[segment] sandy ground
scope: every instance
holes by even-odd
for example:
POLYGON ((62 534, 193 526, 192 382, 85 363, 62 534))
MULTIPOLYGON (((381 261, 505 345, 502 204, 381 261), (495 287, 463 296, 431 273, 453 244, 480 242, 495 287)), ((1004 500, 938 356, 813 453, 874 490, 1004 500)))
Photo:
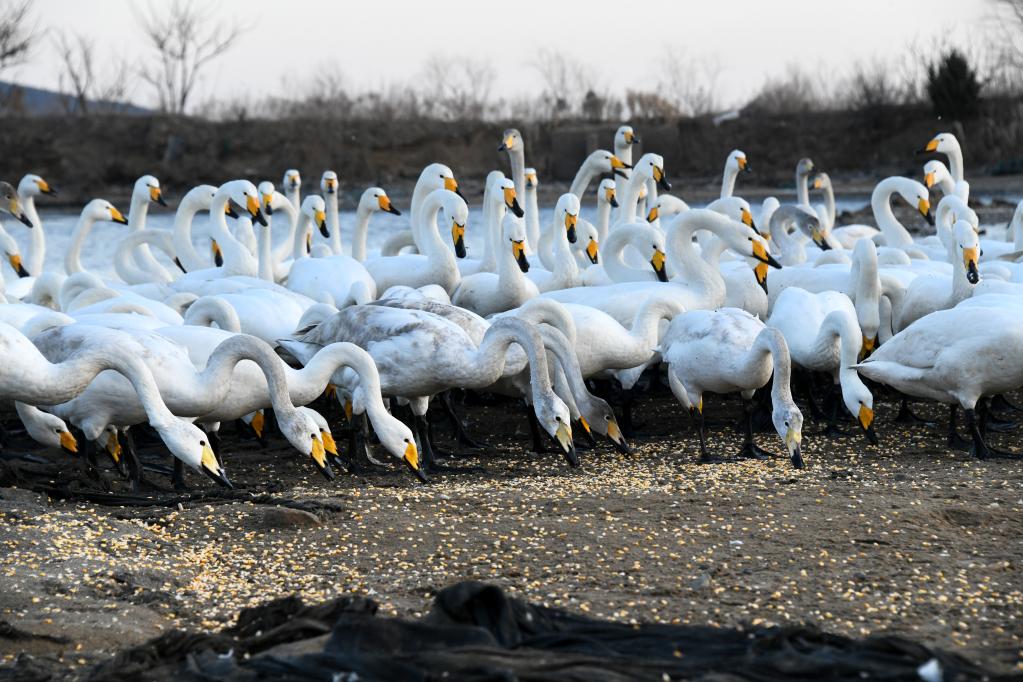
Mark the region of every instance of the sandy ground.
MULTIPOLYGON (((639 399, 635 455, 618 455, 605 444, 581 453, 582 467, 572 471, 557 454, 529 454, 526 422, 513 404, 466 408, 470 428, 492 441, 491 450, 460 462, 474 471, 440 474, 426 487, 400 467, 326 482, 312 467, 278 445, 265 449, 229 434, 225 441, 228 471, 240 490, 234 499, 200 498, 213 484, 191 473, 192 498, 155 493, 165 506, 120 507, 54 499, 22 489, 0 487, 0 660, 9 663, 22 651, 41 658, 71 679, 111 653, 174 627, 216 629, 230 623, 240 608, 294 592, 314 601, 350 591, 379 599, 386 614, 419 615, 436 589, 464 578, 493 581, 530 600, 616 620, 723 624, 811 621, 830 631, 855 635, 891 631, 960 653, 1001 670, 1023 669, 1023 461, 979 461, 944 446, 944 427, 899 427, 891 422, 896 406, 886 401, 877 408, 881 446, 868 446, 858 434, 829 441, 808 421, 804 438, 805 471, 794 470, 785 459, 701 465, 690 421, 663 390, 639 399)), ((716 399, 707 402, 714 452, 736 452, 740 441, 731 423, 741 412, 736 401, 716 399)), ((58 486, 79 476, 77 465, 63 454, 50 453, 51 467, 7 461, 24 476, 46 469, 58 486)), ((921 406, 921 413, 937 420, 946 414, 939 406, 921 406)), ((777 435, 759 434, 760 444, 779 451, 777 435)), ((1021 444, 1017 434, 994 437, 1003 447, 1021 444)), ((24 452, 24 437, 15 437, 6 453, 24 452)), ((105 474, 116 492, 124 490, 112 471, 105 474)), ((154 484, 167 486, 160 474, 150 473, 154 484)))

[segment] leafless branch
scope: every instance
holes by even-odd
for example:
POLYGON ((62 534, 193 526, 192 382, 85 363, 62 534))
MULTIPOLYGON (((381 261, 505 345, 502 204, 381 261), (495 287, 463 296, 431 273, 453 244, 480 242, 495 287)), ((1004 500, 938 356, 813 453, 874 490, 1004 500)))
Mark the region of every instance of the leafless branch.
POLYGON ((32 25, 31 8, 29 0, 3 0, 0 4, 0 71, 12 66, 23 63, 27 58, 36 37, 36 27, 32 25))

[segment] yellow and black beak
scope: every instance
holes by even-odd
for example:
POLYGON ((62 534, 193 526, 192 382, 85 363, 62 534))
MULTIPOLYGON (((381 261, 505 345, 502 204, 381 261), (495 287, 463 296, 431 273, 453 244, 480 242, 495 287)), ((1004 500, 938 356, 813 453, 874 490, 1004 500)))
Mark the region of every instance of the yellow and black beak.
POLYGON ((935 224, 935 220, 934 216, 930 211, 930 207, 929 200, 925 198, 920 198, 918 202, 918 210, 926 219, 929 225, 934 226, 935 224))
POLYGON ((586 251, 587 256, 592 264, 598 264, 599 260, 598 242, 591 238, 587 244, 586 251))
POLYGON ((506 208, 512 212, 515 216, 520 218, 523 217, 524 213, 517 200, 516 192, 514 188, 505 188, 503 191, 506 208))
POLYGON ((178 268, 183 272, 181 273, 187 273, 187 270, 184 266, 178 257, 174 257, 173 261, 178 268))
POLYGON ((455 193, 464 200, 466 200, 464 196, 461 192, 459 188, 458 183, 456 179, 452 177, 444 177, 444 188, 455 193))
POLYGON ((230 201, 225 205, 225 215, 229 217, 237 219, 238 215, 234 209, 230 201))
POLYGON ((529 271, 529 263, 525 253, 525 245, 524 240, 512 240, 512 252, 516 261, 521 271, 525 273, 529 271))
POLYGON ((932 171, 925 174, 924 179, 924 184, 928 189, 932 188, 935 183, 935 172, 932 171))
POLYGON ((577 216, 566 212, 565 219, 564 221, 568 240, 571 243, 575 243, 577 239, 576 229, 577 221, 577 216))
POLYGON ((811 233, 812 240, 816 246, 823 251, 830 250, 831 248, 824 236, 819 227, 815 227, 811 233))
POLYGON ((30 274, 23 266, 21 258, 19 254, 11 254, 7 257, 11 266, 20 278, 28 277, 30 274))
POLYGON ((209 445, 206 443, 203 447, 200 464, 200 470, 212 479, 224 487, 233 489, 233 486, 221 467, 209 445))
POLYGON ((554 435, 554 439, 561 448, 566 459, 571 467, 579 467, 579 462, 572 436, 571 428, 563 422, 558 421, 558 426, 554 435))
POLYGON ((48 195, 55 196, 58 194, 58 190, 42 179, 40 179, 35 182, 41 193, 48 195))
POLYGON ((619 204, 616 198, 616 190, 613 188, 607 188, 605 192, 605 199, 610 206, 614 208, 618 208, 619 204))
POLYGON ((222 251, 219 245, 215 239, 211 239, 211 250, 213 257, 214 262, 216 267, 222 267, 224 262, 223 255, 222 251))
POLYGON ((659 216, 659 209, 655 204, 648 213, 647 220, 649 222, 653 222, 657 220, 659 216))
POLYGON ((786 434, 785 443, 790 459, 794 467, 798 469, 804 468, 804 462, 801 456, 801 431, 789 428, 786 434))
POLYGON ((877 345, 877 337, 868 337, 863 334, 862 339, 861 350, 858 359, 861 362, 873 352, 877 345))
POLYGON ((408 441, 403 457, 403 461, 423 483, 429 483, 430 481, 426 474, 420 467, 418 452, 414 442, 408 441))
POLYGON ((122 447, 119 441, 117 431, 110 431, 107 438, 104 448, 105 452, 109 455, 117 468, 123 475, 127 471, 126 466, 122 457, 122 447))
POLYGON ((930 140, 924 148, 917 151, 917 154, 923 154, 936 152, 939 142, 938 138, 934 138, 930 140))
POLYGON ((311 456, 315 465, 322 475, 328 480, 332 480, 336 477, 327 460, 325 449, 323 444, 314 433, 311 437, 312 444, 311 447, 311 456))
POLYGON ((265 441, 265 428, 266 420, 263 410, 257 410, 253 415, 249 425, 256 437, 261 443, 265 441))
POLYGON ((77 454, 78 451, 77 446, 77 442, 74 436, 68 430, 62 430, 59 435, 60 448, 69 454, 77 454))
POLYGON ((267 215, 273 216, 272 198, 273 199, 272 194, 264 193, 263 196, 263 209, 267 215))
POLYGON ((161 188, 157 187, 149 187, 150 200, 162 206, 168 206, 162 194, 161 188))
POLYGON ((623 135, 625 142, 630 145, 635 144, 640 142, 640 139, 632 132, 625 132, 623 135))
POLYGON ((331 178, 324 181, 325 189, 326 193, 331 194, 336 193, 338 186, 337 180, 331 178))
POLYGON ((979 257, 979 247, 969 247, 963 249, 963 256, 964 266, 966 269, 968 282, 972 284, 977 284, 980 279, 978 267, 979 257))
POLYGON ((768 277, 769 266, 763 262, 759 262, 754 267, 754 272, 756 281, 765 293, 765 294, 769 294, 767 281, 768 277))
POLYGON ((259 201, 255 196, 246 195, 246 208, 249 213, 251 218, 263 226, 267 226, 268 224, 261 210, 259 201))
POLYGON ((401 215, 401 212, 393 206, 389 198, 385 195, 378 196, 378 205, 380 210, 389 213, 396 215, 401 215))
POLYGON ((874 413, 872 409, 866 405, 861 403, 857 417, 858 423, 863 430, 869 443, 877 445, 878 440, 873 428, 874 413))
POLYGON ((655 248, 651 258, 650 263, 656 275, 658 281, 667 283, 668 279, 666 272, 666 257, 664 252, 660 248, 655 248))
POLYGON ((126 225, 128 222, 127 220, 119 210, 112 206, 108 209, 111 216, 111 221, 117 223, 126 225))
POLYGON ((756 227, 753 217, 750 211, 746 208, 741 208, 741 222, 746 225, 756 230, 756 227))
POLYGON ((321 235, 325 238, 330 238, 330 233, 326 224, 326 215, 324 211, 320 210, 316 210, 313 217, 314 221, 318 228, 321 235))
POLYGON ((538 181, 536 173, 527 173, 525 176, 525 186, 528 188, 534 188, 538 185, 538 181))
POLYGON ((499 151, 509 151, 514 145, 514 137, 510 135, 503 139, 497 150, 499 151))
POLYGON ((752 249, 753 257, 761 262, 781 270, 781 264, 776 261, 771 254, 768 253, 763 243, 757 239, 752 242, 752 249))
POLYGON ((653 178, 660 188, 666 191, 670 191, 671 187, 662 168, 659 166, 653 166, 653 178))
POLYGON ((631 165, 624 162, 612 154, 610 161, 610 163, 613 175, 623 177, 627 175, 624 170, 633 168, 631 165))
POLYGON ((624 454, 631 454, 632 450, 624 436, 616 420, 612 418, 608 421, 607 428, 607 437, 613 444, 618 451, 624 454))
POLYGON ((747 173, 751 173, 752 171, 751 165, 748 162, 746 157, 737 157, 737 164, 740 171, 747 173))
POLYGON ((453 221, 452 224, 451 233, 456 255, 459 258, 465 258, 467 253, 464 241, 465 230, 465 226, 453 221))

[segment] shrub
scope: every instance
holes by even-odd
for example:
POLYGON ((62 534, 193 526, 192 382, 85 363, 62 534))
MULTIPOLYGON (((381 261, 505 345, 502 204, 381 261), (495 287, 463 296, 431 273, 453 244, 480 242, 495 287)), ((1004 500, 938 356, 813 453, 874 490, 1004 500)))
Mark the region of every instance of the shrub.
POLYGON ((927 92, 932 104, 935 114, 943 118, 962 121, 975 117, 979 111, 981 85, 974 70, 964 55, 956 49, 947 52, 937 63, 928 66, 927 92))

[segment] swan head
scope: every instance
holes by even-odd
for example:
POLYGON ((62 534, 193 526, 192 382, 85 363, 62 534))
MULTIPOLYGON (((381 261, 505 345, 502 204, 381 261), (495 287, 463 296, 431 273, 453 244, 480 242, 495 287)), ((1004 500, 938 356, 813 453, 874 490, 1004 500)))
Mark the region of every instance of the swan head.
POLYGON ((978 268, 980 252, 979 236, 974 226, 968 220, 958 220, 952 228, 957 250, 961 256, 967 279, 969 283, 974 285, 981 281, 978 268))
POLYGON ((956 137, 950 133, 939 133, 932 138, 922 149, 918 150, 918 154, 935 153, 954 154, 961 155, 961 147, 956 137))
POLYGON ((597 191, 597 199, 598 205, 607 204, 614 208, 618 208, 618 204, 616 196, 617 189, 615 180, 608 178, 602 180, 599 185, 597 191))
POLYGON ((12 185, 5 181, 0 181, 0 209, 10 214, 29 228, 34 226, 21 208, 17 193, 12 185))
POLYGON ((10 235, 5 232, 0 232, 0 248, 4 253, 10 265, 19 277, 27 277, 30 273, 24 268, 17 242, 10 235))
POLYGON ((909 178, 901 178, 897 187, 897 190, 900 195, 907 203, 916 208, 932 227, 935 223, 934 215, 931 211, 929 190, 922 184, 909 178))
POLYGON ((126 225, 128 222, 121 212, 108 201, 100 199, 94 199, 87 204, 83 210, 83 217, 96 221, 108 221, 126 225))
POLYGON ((580 413, 580 422, 587 431, 593 430, 599 435, 606 437, 618 451, 624 454, 630 454, 632 450, 624 436, 618 424, 614 413, 610 405, 604 400, 595 396, 589 395, 584 399, 577 402, 580 413))
POLYGON ((338 174, 332 170, 325 170, 321 177, 320 186, 322 192, 328 195, 333 195, 338 192, 339 184, 338 174))
POLYGON ((497 201, 502 201, 505 208, 517 217, 522 218, 524 213, 518 202, 515 186, 513 180, 502 175, 496 177, 492 187, 492 193, 497 201))
POLYGON ((745 152, 738 150, 733 150, 729 155, 725 166, 737 172, 744 172, 749 173, 753 171, 748 161, 745 152))
POLYGON ((538 183, 537 172, 535 168, 530 167, 525 169, 524 173, 525 175, 525 190, 536 190, 538 183))
MULTIPOLYGON (((408 426, 385 411, 385 412, 372 420, 372 427, 380 442, 387 452, 398 459, 407 467, 425 484, 430 480, 420 466, 419 455, 414 436, 408 426)), ((350 404, 346 404, 346 412, 350 409, 359 414, 365 411, 365 407, 367 402, 364 389, 353 372, 346 370, 344 384, 353 389, 350 404)))
POLYGON ((287 169, 283 175, 282 184, 286 191, 298 191, 301 187, 301 177, 299 171, 296 169, 287 169))
POLYGON ((565 230, 566 237, 570 243, 575 243, 577 239, 577 234, 576 229, 581 206, 578 197, 571 193, 565 193, 559 198, 554 211, 554 229, 559 230, 565 230))
POLYGON ((750 204, 744 199, 736 195, 717 199, 710 203, 707 208, 711 209, 736 221, 740 222, 756 231, 757 228, 753 218, 750 204))
POLYGON ((772 422, 777 432, 784 442, 790 460, 796 468, 803 468, 804 464, 801 454, 801 432, 803 421, 802 414, 796 405, 790 401, 781 401, 775 405, 772 411, 772 422))
POLYGON ((132 205, 139 204, 145 205, 150 202, 156 203, 162 206, 168 206, 163 196, 159 180, 155 176, 149 175, 144 175, 135 182, 132 195, 132 205))
POLYGON ((370 187, 364 191, 360 199, 359 206, 359 210, 371 212, 380 211, 396 215, 401 215, 401 212, 393 206, 390 199, 384 190, 378 187, 370 187))
POLYGON ((618 128, 615 134, 614 141, 616 149, 636 144, 640 142, 639 138, 635 133, 632 127, 627 125, 623 125, 618 128))
POLYGON ((431 163, 421 173, 417 183, 417 187, 423 187, 428 193, 440 189, 445 189, 455 193, 464 199, 459 187, 458 183, 450 167, 439 163, 431 163))
POLYGON ((211 185, 199 185, 189 190, 180 200, 178 210, 195 211, 208 211, 212 204, 217 188, 211 185))
POLYGON ((529 263, 525 253, 526 247, 526 231, 524 223, 522 219, 507 213, 503 220, 502 233, 520 269, 524 273, 529 271, 529 263))
POLYGON ((947 186, 951 187, 953 180, 947 166, 939 160, 934 159, 925 163, 923 168, 924 172, 924 184, 929 190, 936 185, 944 189, 947 186))
POLYGON ((216 201, 221 200, 225 202, 225 213, 232 202, 243 209, 251 220, 265 226, 267 222, 262 211, 259 192, 255 185, 247 180, 232 180, 221 185, 214 198, 216 207, 216 201))
POLYGON ((667 179, 664 169, 664 161, 662 156, 652 153, 648 153, 643 155, 634 167, 636 172, 644 178, 652 178, 663 191, 670 191, 671 186, 667 179))
POLYGON ((26 174, 19 183, 17 191, 20 196, 58 195, 58 191, 39 175, 33 174, 26 174))
POLYGON ((77 441, 63 420, 52 414, 33 408, 26 411, 19 407, 18 412, 27 433, 32 439, 46 447, 55 449, 59 448, 72 455, 77 454, 78 450, 77 441))
POLYGON ((216 458, 205 433, 192 423, 175 418, 154 426, 161 438, 173 455, 188 465, 202 472, 224 487, 233 487, 216 458))
POLYGON ((633 168, 630 164, 625 163, 611 152, 606 150, 598 150, 591 153, 587 159, 586 165, 598 172, 603 173, 610 173, 617 176, 626 177, 625 170, 633 168))
POLYGON ((273 215, 274 207, 274 196, 276 193, 275 187, 272 182, 264 180, 256 187, 260 198, 262 209, 267 215, 273 215))
POLYGON ((314 464, 323 476, 329 480, 334 479, 334 474, 327 459, 328 455, 321 437, 321 428, 310 415, 311 410, 295 410, 289 414, 282 411, 275 411, 279 428, 287 440, 302 454, 311 458, 314 464))
POLYGON ((498 147, 498 151, 517 152, 524 151, 524 142, 520 132, 517 129, 511 128, 505 130, 502 135, 502 139, 501 143, 498 147))
POLYGON ((807 177, 815 170, 815 166, 812 160, 804 157, 797 162, 796 171, 797 177, 802 178, 807 177))
POLYGON ((326 206, 323 198, 318 195, 308 195, 303 201, 301 207, 301 212, 317 227, 324 238, 329 238, 330 234, 326 222, 326 206))
POLYGON ((539 400, 534 403, 534 411, 541 426, 559 446, 570 466, 577 467, 579 463, 573 441, 570 412, 567 406, 552 390, 541 395, 539 400))
POLYGON ((580 220, 577 224, 577 243, 583 245, 583 250, 590 263, 595 265, 599 263, 599 235, 594 225, 588 221, 584 220, 580 220))
POLYGON ((469 217, 468 206, 460 194, 443 190, 435 190, 440 201, 444 224, 450 225, 452 240, 457 258, 462 258, 466 257, 465 232, 469 217))
POLYGON ((857 375, 854 369, 852 378, 841 381, 841 392, 844 405, 855 418, 869 443, 877 444, 878 440, 873 427, 874 419, 873 397, 870 391, 857 375))
POLYGON ((832 184, 830 180, 830 176, 825 172, 817 172, 809 180, 809 190, 814 191, 827 191, 832 188, 832 184))
POLYGON ((631 231, 630 243, 641 252, 647 252, 651 254, 649 262, 654 271, 658 281, 667 282, 668 278, 666 272, 666 251, 663 233, 654 227, 637 223, 628 227, 631 231))
POLYGON ((681 199, 672 195, 666 194, 659 194, 655 203, 648 213, 647 218, 647 222, 653 222, 659 219, 667 219, 683 212, 689 210, 689 206, 681 199))
MULTIPOLYGON (((314 425, 318 430, 319 438, 322 443, 327 459, 340 467, 347 468, 351 467, 351 462, 345 457, 341 455, 331 432, 327 421, 319 412, 307 407, 297 407, 296 410, 311 419, 314 425)), ((332 389, 337 390, 332 384, 328 384, 328 392, 332 389)))

